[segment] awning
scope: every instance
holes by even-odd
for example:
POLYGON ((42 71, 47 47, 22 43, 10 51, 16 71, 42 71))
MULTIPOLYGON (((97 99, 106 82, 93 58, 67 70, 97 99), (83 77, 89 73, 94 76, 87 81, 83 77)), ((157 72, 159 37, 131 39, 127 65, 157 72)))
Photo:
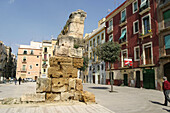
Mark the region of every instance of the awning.
POLYGON ((140 8, 144 7, 146 4, 146 0, 145 0, 140 4, 140 8))
POLYGON ((168 35, 164 37, 165 41, 165 49, 170 49, 170 35, 168 35))
POLYGON ((126 34, 126 30, 123 30, 123 31, 120 38, 118 39, 120 40, 124 38, 126 34))

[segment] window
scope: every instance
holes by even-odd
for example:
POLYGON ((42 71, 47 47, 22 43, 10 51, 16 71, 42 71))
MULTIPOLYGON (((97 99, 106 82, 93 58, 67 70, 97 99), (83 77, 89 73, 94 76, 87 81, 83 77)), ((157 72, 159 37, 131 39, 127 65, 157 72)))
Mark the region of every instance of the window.
POLYGON ((102 71, 104 69, 104 65, 102 63, 101 67, 102 65, 102 71))
POLYGON ((36 57, 39 58, 39 56, 36 57))
POLYGON ((92 53, 90 53, 90 58, 92 61, 92 53))
POLYGON ((133 13, 137 12, 138 10, 138 4, 137 0, 134 2, 133 3, 133 13))
POLYGON ((43 69, 44 72, 46 72, 46 69, 43 69))
POLYGON ((44 52, 47 52, 47 47, 45 47, 44 50, 44 52))
POLYGON ((43 65, 46 64, 46 60, 45 62, 44 60, 43 65))
POLYGON ((35 65, 38 66, 38 64, 35 65))
POLYGON ((139 24, 138 20, 134 22, 133 23, 133 32, 134 34, 138 33, 139 29, 139 24))
POLYGON ((170 55, 170 35, 168 35, 164 37, 165 47, 166 55, 170 55))
POLYGON ((27 50, 24 50, 23 54, 27 54, 27 50))
POLYGON ((135 47, 134 48, 134 59, 135 61, 139 61, 140 59, 140 51, 139 46, 135 47))
POLYGON ((32 65, 30 65, 30 69, 32 69, 32 65))
POLYGON ((142 22, 143 26, 142 24, 143 29, 143 33, 144 35, 150 32, 151 32, 151 28, 150 19, 150 15, 146 15, 146 16, 142 18, 142 22))
POLYGON ((104 38, 104 33, 102 33, 101 38, 102 41, 104 38))
POLYGON ((113 34, 112 34, 110 35, 109 36, 109 41, 111 41, 112 43, 113 39, 113 34))
POLYGON ((101 43, 100 42, 100 36, 98 36, 97 39, 97 44, 101 43))
POLYGON ((95 39, 93 39, 93 47, 95 47, 95 39))
POLYGON ((30 72, 27 73, 30 74, 30 72))
POLYGON ((51 54, 49 54, 49 57, 51 57, 51 54))
POLYGON ((152 59, 153 61, 152 47, 152 43, 150 42, 146 44, 143 44, 143 63, 144 65, 151 64, 153 63, 152 59))
POLYGON ((44 59, 47 59, 47 54, 44 54, 44 59))
POLYGON ((121 53, 121 57, 122 67, 124 67, 124 59, 127 58, 128 58, 128 50, 126 49, 124 50, 122 50, 121 53))
POLYGON ((125 42, 126 42, 127 38, 127 32, 126 34, 127 30, 125 26, 124 28, 121 29, 121 37, 119 38, 120 42, 120 43, 125 42))
POLYGON ((23 60, 23 62, 26 62, 26 57, 24 55, 23 60))
POLYGON ((100 66, 98 64, 98 72, 100 70, 100 66))
POLYGON ((165 28, 169 26, 170 26, 170 9, 168 10, 163 13, 164 20, 164 24, 165 28))
POLYGON ((91 72, 91 65, 89 69, 91 72))
POLYGON ((90 41, 90 46, 92 46, 92 41, 90 41))
POLYGON ((33 51, 32 49, 30 54, 33 55, 33 51))
POLYGON ((93 60, 94 62, 96 58, 95 53, 93 50, 93 60))
POLYGON ((147 0, 141 0, 140 8, 144 8, 142 7, 146 6, 146 4, 147 0))
POLYGON ((126 9, 124 9, 121 13, 121 23, 125 22, 126 18, 126 9))
POLYGON ((113 26, 113 21, 112 18, 109 22, 109 27, 113 26))
POLYGON ((22 68, 23 71, 26 71, 26 65, 23 65, 22 68))

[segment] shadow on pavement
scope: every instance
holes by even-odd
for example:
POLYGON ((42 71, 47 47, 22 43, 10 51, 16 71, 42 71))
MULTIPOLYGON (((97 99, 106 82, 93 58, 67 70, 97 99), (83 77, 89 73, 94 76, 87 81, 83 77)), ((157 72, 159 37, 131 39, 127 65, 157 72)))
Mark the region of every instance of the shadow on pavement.
POLYGON ((110 89, 107 87, 89 87, 87 88, 96 89, 110 89))
POLYGON ((163 108, 161 109, 168 111, 166 112, 170 112, 170 110, 163 108))
POLYGON ((149 100, 151 103, 161 105, 165 105, 159 102, 149 100))

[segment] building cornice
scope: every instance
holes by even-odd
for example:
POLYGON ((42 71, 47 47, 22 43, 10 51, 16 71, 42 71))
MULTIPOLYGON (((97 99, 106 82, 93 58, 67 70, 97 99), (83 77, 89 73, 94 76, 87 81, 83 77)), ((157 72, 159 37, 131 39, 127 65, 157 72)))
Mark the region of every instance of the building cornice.
POLYGON ((117 14, 120 12, 133 2, 136 0, 129 0, 127 1, 126 1, 123 3, 117 8, 108 15, 106 17, 106 22, 110 20, 112 18, 117 14))

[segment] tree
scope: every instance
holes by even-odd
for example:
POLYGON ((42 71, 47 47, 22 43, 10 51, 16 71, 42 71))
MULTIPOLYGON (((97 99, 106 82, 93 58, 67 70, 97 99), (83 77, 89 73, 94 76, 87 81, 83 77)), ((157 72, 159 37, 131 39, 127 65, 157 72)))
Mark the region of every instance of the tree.
POLYGON ((111 75, 111 63, 114 63, 120 59, 120 53, 121 49, 119 44, 115 42, 107 41, 109 42, 106 42, 98 46, 95 51, 97 52, 95 52, 98 57, 105 62, 108 62, 109 63, 110 77, 111 91, 112 93, 113 91, 113 82, 112 78, 113 79, 111 75))

